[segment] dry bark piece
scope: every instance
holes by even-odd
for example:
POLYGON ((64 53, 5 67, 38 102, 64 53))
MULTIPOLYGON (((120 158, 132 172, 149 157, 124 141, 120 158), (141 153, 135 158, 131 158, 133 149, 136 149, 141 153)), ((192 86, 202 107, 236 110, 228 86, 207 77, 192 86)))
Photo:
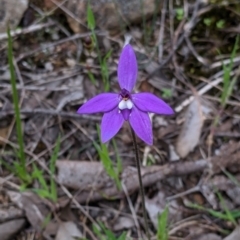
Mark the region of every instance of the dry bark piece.
POLYGON ((65 236, 66 238, 66 233, 68 237, 65 239, 72 239, 72 237, 77 237, 81 235, 75 224, 78 221, 73 213, 72 214, 71 207, 71 201, 68 200, 64 203, 58 202, 60 207, 59 209, 58 216, 54 219, 53 219, 49 222, 44 230, 43 235, 46 236, 55 236, 57 240, 58 239, 64 239, 65 236), (72 236, 70 238, 68 233, 72 233, 72 236))
POLYGON ((0 0, 0 33, 4 33, 7 31, 7 27, 9 23, 10 28, 13 29, 18 25, 22 17, 28 6, 28 0, 17 0, 17 3, 16 0, 0 0))
POLYGON ((83 236, 79 229, 77 227, 75 223, 70 221, 66 222, 61 222, 59 226, 57 234, 55 238, 55 240, 74 240, 80 238, 84 237, 83 236))
MULTIPOLYGON (((7 126, 8 127, 0 128, 0 137, 5 138, 3 139, 7 139, 8 134, 9 130, 9 127, 7 126)), ((5 144, 4 143, 3 141, 0 141, 0 146, 5 144)))
MULTIPOLYGON (((228 178, 226 176, 222 175, 218 175, 211 178, 210 184, 210 188, 211 187, 213 191, 214 189, 214 187, 221 191, 226 191, 227 195, 228 188, 229 189, 236 187, 236 184, 228 178)), ((235 179, 238 181, 240 181, 240 174, 236 174, 238 175, 235 175, 235 179)), ((230 195, 229 197, 231 198, 230 195)))
POLYGON ((125 229, 130 229, 135 226, 134 220, 132 218, 124 216, 120 216, 120 218, 119 216, 114 224, 113 229, 115 231, 121 231, 125 229))
POLYGON ((235 228, 235 229, 230 235, 223 239, 224 240, 239 240, 240 238, 240 227, 239 226, 235 228))
POLYGON ((11 240, 23 229, 26 224, 26 219, 24 218, 19 218, 21 219, 17 219, 5 222, 0 224, 0 232, 1 240, 11 240))
POLYGON ((233 202, 237 205, 240 205, 240 187, 238 186, 237 186, 230 188, 226 189, 226 194, 231 198, 232 202, 233 202))
POLYGON ((9 209, 0 209, 0 223, 12 220, 17 218, 21 218, 25 216, 24 212, 18 208, 14 207, 10 207, 9 209))
MULTIPOLYGON (((96 201, 107 198, 121 198, 125 196, 124 192, 117 189, 115 184, 106 174, 100 162, 66 161, 62 160, 57 162, 58 172, 58 182, 70 188, 81 190, 81 194, 75 197, 80 203, 84 203, 87 201, 96 201)), ((174 176, 174 177, 202 171, 208 168, 211 162, 211 170, 215 173, 228 166, 234 165, 235 167, 239 167, 240 150, 240 143, 238 142, 228 143, 223 149, 225 149, 220 156, 216 156, 212 158, 186 162, 166 164, 162 166, 151 166, 142 168, 142 179, 144 187, 150 186, 158 181, 174 176)), ((137 171, 134 167, 126 167, 123 172, 120 178, 124 183, 129 193, 130 194, 138 189, 139 187, 137 171)))
POLYGON ((27 218, 29 222, 33 227, 35 229, 40 232, 42 229, 44 225, 43 224, 50 211, 46 206, 44 203, 44 199, 41 198, 35 194, 31 192, 24 192, 20 193, 12 191, 7 191, 7 193, 13 203, 17 205, 19 208, 24 210, 27 218))
POLYGON ((98 162, 72 161, 68 161, 62 160, 57 162, 58 174, 58 181, 66 186, 70 188, 79 189, 83 190, 95 188, 95 189, 99 189, 113 185, 113 183, 109 177, 107 175, 104 170, 104 168, 102 164, 98 162))
POLYGON ((196 240, 222 240, 222 238, 218 235, 214 233, 207 233, 209 234, 205 234, 195 239, 196 240))
POLYGON ((60 111, 64 108, 66 104, 74 102, 83 98, 84 97, 83 88, 83 76, 81 75, 77 75, 79 76, 73 77, 68 79, 67 83, 63 84, 62 87, 67 87, 72 90, 69 90, 65 91, 62 93, 57 95, 55 98, 57 102, 57 110, 60 111))
POLYGON ((187 156, 189 152, 191 152, 197 145, 199 141, 200 136, 204 120, 204 117, 202 109, 202 105, 199 97, 195 97, 195 98, 189 106, 186 112, 186 118, 181 130, 181 131, 177 140, 176 146, 176 150, 181 157, 183 158, 187 156))
POLYGON ((207 199, 208 203, 210 203, 213 209, 217 209, 218 203, 216 196, 214 193, 213 189, 209 186, 205 185, 202 185, 200 188, 200 190, 204 197, 207 199))
MULTIPOLYGON (((166 195, 162 189, 157 195, 150 199, 146 198, 146 204, 145 202, 146 209, 151 220, 156 230, 158 227, 158 217, 160 213, 161 215, 167 205, 166 196, 166 195)), ((171 223, 175 223, 178 221, 182 219, 182 211, 179 211, 179 206, 176 200, 172 200, 168 205, 168 212, 169 210, 168 217, 168 221, 171 223)))

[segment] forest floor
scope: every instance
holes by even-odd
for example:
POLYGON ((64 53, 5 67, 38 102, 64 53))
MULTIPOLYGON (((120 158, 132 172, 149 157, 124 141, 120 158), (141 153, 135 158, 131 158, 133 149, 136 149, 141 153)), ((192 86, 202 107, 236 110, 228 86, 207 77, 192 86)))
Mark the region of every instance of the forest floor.
POLYGON ((21 32, 12 31, 13 49, 13 57, 9 56, 7 36, 0 33, 0 207, 0 239, 7 240, 53 239, 57 240, 90 239, 128 240, 135 239, 147 239, 144 224, 141 200, 136 169, 134 149, 129 126, 127 122, 113 139, 106 144, 100 143, 99 130, 102 114, 88 115, 80 115, 75 112, 85 101, 102 92, 119 92, 117 73, 118 60, 127 35, 131 37, 131 44, 136 54, 138 63, 138 78, 134 92, 152 92, 170 105, 176 113, 170 116, 151 114, 154 141, 152 146, 145 145, 142 141, 138 140, 147 213, 151 239, 166 240, 240 240, 240 230, 239 222, 240 214, 240 68, 240 52, 238 36, 240 32, 240 1, 164 1, 161 11, 148 18, 122 28, 114 34, 98 27, 98 22, 94 22, 90 12, 87 19, 89 30, 77 34, 71 29, 65 16, 66 12, 56 14, 41 10, 38 6, 31 3, 21 22, 21 32), (17 95, 12 90, 14 82, 10 74, 8 60, 12 61, 15 72, 17 95), (13 96, 17 97, 21 118, 17 115, 13 96))

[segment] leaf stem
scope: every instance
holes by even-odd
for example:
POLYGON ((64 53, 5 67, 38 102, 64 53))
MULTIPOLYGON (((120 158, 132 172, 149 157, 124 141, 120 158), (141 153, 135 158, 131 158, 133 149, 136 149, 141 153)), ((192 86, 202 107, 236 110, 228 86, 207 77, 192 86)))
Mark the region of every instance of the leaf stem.
POLYGON ((131 132, 133 140, 134 150, 135 148, 135 156, 137 167, 138 177, 140 188, 140 192, 142 203, 142 207, 144 220, 145 228, 148 240, 150 240, 150 236, 148 224, 147 219, 147 215, 145 207, 145 197, 144 190, 142 182, 141 173, 140 161, 138 147, 137 143, 136 138, 135 132, 133 130, 131 126, 131 132))

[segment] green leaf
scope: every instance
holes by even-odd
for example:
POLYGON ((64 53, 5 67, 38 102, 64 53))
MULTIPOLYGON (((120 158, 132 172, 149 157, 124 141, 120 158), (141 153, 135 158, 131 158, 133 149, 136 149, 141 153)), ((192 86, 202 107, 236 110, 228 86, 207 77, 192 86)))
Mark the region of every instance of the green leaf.
POLYGON ((96 85, 96 81, 94 76, 91 71, 88 71, 88 76, 91 81, 94 85, 96 85))
POLYGON ((184 16, 184 9, 182 8, 177 8, 176 11, 176 16, 178 20, 182 20, 184 16))
POLYGON ((122 161, 119 154, 115 140, 113 139, 112 141, 113 145, 117 160, 117 171, 118 175, 121 174, 122 170, 122 161))
POLYGON ((168 231, 167 227, 168 215, 168 207, 166 206, 164 210, 158 218, 158 222, 157 237, 158 240, 168 240, 168 231))
POLYGON ((240 212, 229 211, 228 209, 225 209, 226 213, 221 213, 223 212, 216 211, 212 209, 205 208, 197 204, 189 203, 188 202, 188 207, 194 208, 200 210, 208 212, 208 213, 214 217, 224 220, 230 221, 234 223, 235 225, 235 218, 239 216, 240 212), (233 214, 236 213, 236 215, 233 214))
POLYGON ((54 202, 58 201, 57 200, 57 188, 56 183, 54 177, 56 170, 56 162, 58 158, 58 154, 60 150, 60 137, 58 137, 55 148, 54 149, 53 153, 50 160, 50 170, 51 174, 50 179, 50 187, 51 197, 54 202))
POLYGON ((168 88, 162 88, 162 93, 163 91, 162 97, 165 98, 171 98, 172 96, 172 89, 168 88))
POLYGON ((107 64, 107 60, 108 60, 112 53, 112 50, 108 51, 108 52, 103 59, 101 65, 101 72, 103 77, 104 83, 104 90, 107 91, 108 91, 110 86, 109 85, 109 72, 107 64))
POLYGON ((218 29, 222 29, 225 25, 225 20, 222 19, 222 20, 217 21, 216 25, 218 29))
POLYGON ((203 21, 206 26, 210 26, 212 22, 212 19, 210 18, 204 18, 204 20, 203 21))
MULTIPOLYGON (((118 169, 115 169, 112 161, 109 155, 107 147, 105 144, 101 143, 100 146, 95 142, 93 142, 94 145, 99 155, 101 161, 107 174, 114 180, 116 184, 118 189, 121 189, 121 182, 120 182, 118 169)), ((97 130, 99 138, 100 138, 100 130, 98 126, 97 125, 97 130)))
POLYGON ((93 232, 97 235, 100 240, 104 240, 104 238, 101 233, 100 229, 98 228, 99 227, 94 224, 93 227, 93 232))
POLYGON ((88 2, 87 11, 87 19, 88 27, 90 30, 94 30, 95 28, 95 20, 94 15, 91 8, 89 3, 88 2))
MULTIPOLYGON (((21 172, 21 176, 27 175, 26 161, 24 149, 24 143, 23 138, 21 121, 19 105, 18 94, 16 86, 16 80, 13 61, 14 61, 13 55, 12 44, 12 38, 10 32, 10 30, 9 26, 7 30, 8 40, 8 61, 10 73, 10 78, 12 90, 13 99, 16 124, 17 136, 19 148, 19 155, 20 159, 21 169, 19 168, 21 172)), ((25 181, 28 181, 28 177, 26 177, 21 180, 25 181)), ((26 183, 29 184, 29 182, 26 183)))
POLYGON ((102 222, 99 222, 99 224, 107 237, 107 239, 112 240, 116 240, 116 239, 113 232, 112 232, 108 229, 106 228, 102 222))
POLYGON ((46 226, 47 228, 47 226, 51 220, 51 214, 50 213, 48 214, 47 215, 44 219, 42 223, 42 228, 43 230, 46 226))
POLYGON ((220 200, 220 202, 223 207, 227 217, 229 221, 230 221, 235 224, 236 227, 237 225, 237 223, 234 217, 230 211, 227 207, 227 206, 221 194, 219 194, 221 193, 217 191, 216 194, 217 192, 218 197, 220 200))
POLYGON ((102 222, 98 222, 98 225, 93 224, 93 232, 97 235, 98 239, 103 240, 126 240, 127 233, 125 232, 124 232, 117 238, 111 230, 107 229, 103 223, 102 222))
POLYGON ((43 175, 43 171, 37 168, 37 167, 33 162, 33 168, 32 177, 38 180, 40 184, 42 189, 46 191, 50 190, 48 188, 48 187, 47 183, 43 175))
POLYGON ((127 234, 127 232, 123 232, 119 237, 118 240, 126 240, 127 234))
POLYGON ((25 165, 24 167, 21 163, 17 162, 15 162, 13 163, 14 167, 14 173, 20 178, 23 183, 23 184, 27 186, 28 185, 32 182, 32 178, 31 177, 26 171, 25 165))
POLYGON ((239 35, 238 35, 235 42, 231 55, 230 59, 230 63, 227 65, 223 63, 223 69, 224 73, 223 78, 223 91, 221 97, 221 101, 222 107, 225 107, 227 101, 230 96, 231 96, 234 85, 236 82, 236 77, 233 78, 232 81, 230 81, 231 77, 231 75, 230 75, 233 68, 233 61, 236 55, 236 54, 238 47, 239 39, 239 35))
POLYGON ((237 186, 240 187, 240 184, 239 181, 234 177, 235 176, 231 174, 231 173, 224 169, 222 169, 223 173, 237 186))
POLYGON ((33 188, 35 189, 30 189, 39 196, 43 198, 49 198, 50 200, 50 197, 49 192, 44 189, 37 189, 33 188))

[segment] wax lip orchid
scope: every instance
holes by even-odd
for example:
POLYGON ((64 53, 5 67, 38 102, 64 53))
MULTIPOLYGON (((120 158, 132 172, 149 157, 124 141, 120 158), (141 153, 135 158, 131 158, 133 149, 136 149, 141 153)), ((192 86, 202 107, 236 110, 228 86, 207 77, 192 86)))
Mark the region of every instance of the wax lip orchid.
POLYGON ((123 49, 119 59, 118 70, 118 81, 121 88, 120 93, 103 93, 96 96, 89 100, 78 109, 77 113, 82 114, 90 114, 103 112, 104 113, 101 124, 101 141, 104 143, 114 137, 120 129, 125 121, 129 121, 130 124, 136 135, 146 143, 152 145, 153 141, 152 126, 148 113, 155 113, 165 115, 170 115, 174 113, 171 107, 162 100, 150 93, 142 92, 144 93, 131 93, 134 87, 137 79, 137 74, 138 70, 136 57, 133 49, 129 43, 123 49))

